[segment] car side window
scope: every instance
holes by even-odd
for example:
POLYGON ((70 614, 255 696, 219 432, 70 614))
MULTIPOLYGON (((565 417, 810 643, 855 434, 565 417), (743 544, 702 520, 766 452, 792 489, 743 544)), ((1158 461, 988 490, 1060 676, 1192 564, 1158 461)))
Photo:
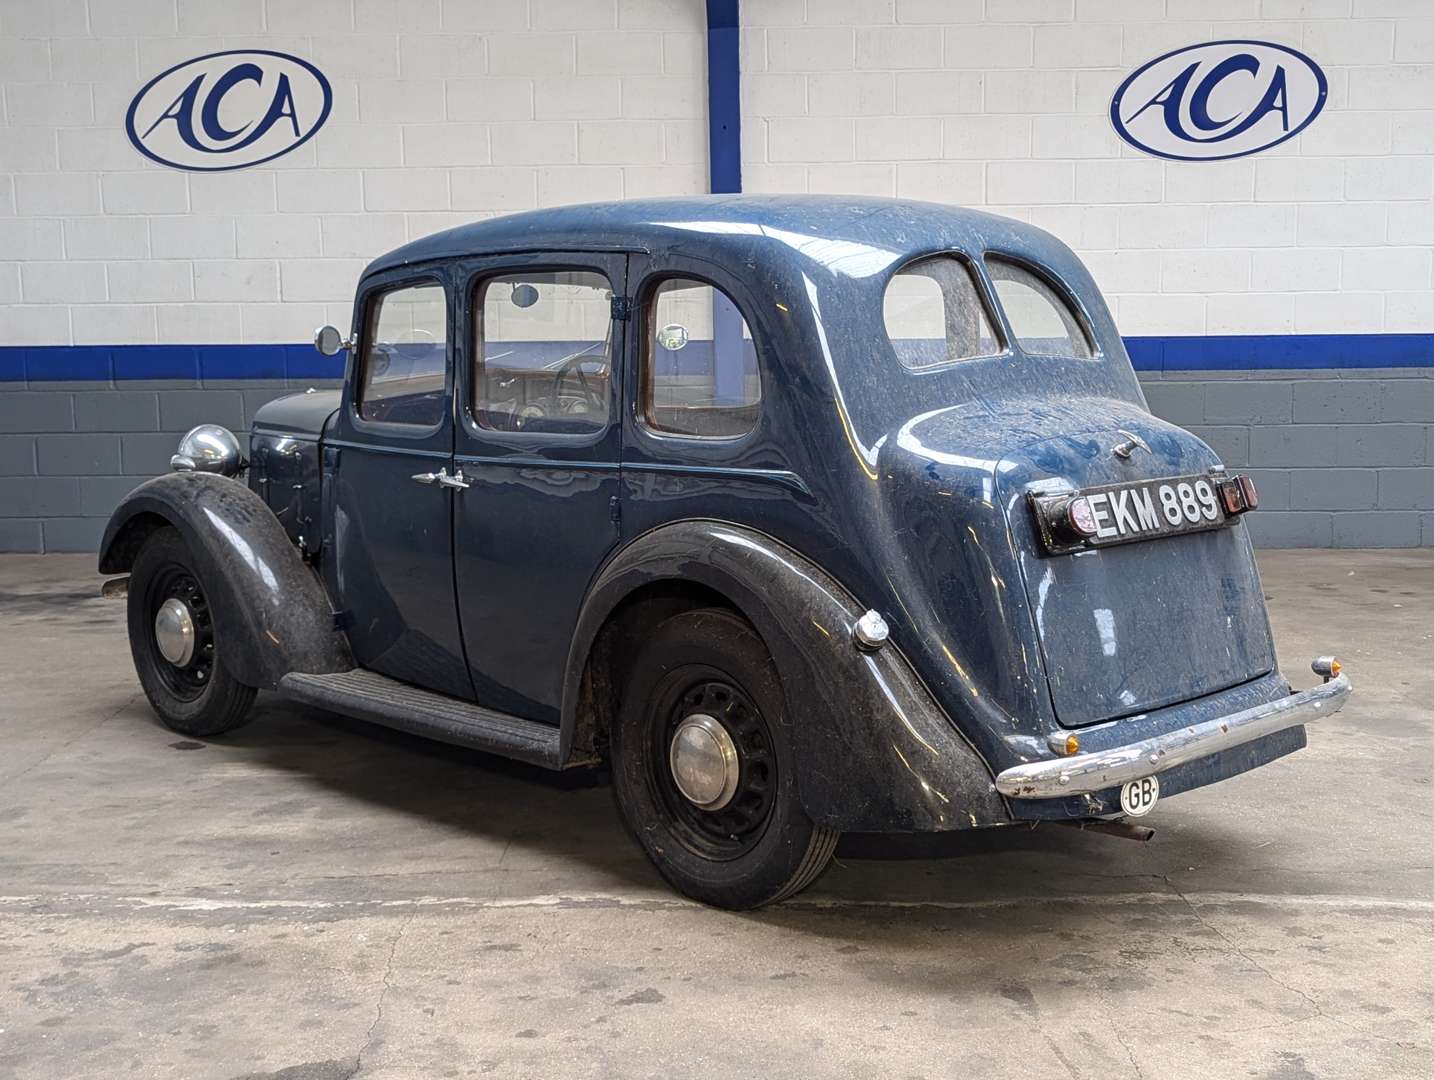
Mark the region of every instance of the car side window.
POLYGON ((893 276, 883 295, 883 323, 899 362, 908 369, 918 371, 956 361, 996 355, 1003 349, 993 329, 970 267, 962 257, 944 254, 914 261, 893 276))
POLYGON ((760 408, 761 388, 754 343, 747 322, 731 298, 718 288, 697 279, 674 277, 663 280, 650 293, 646 306, 642 401, 642 414, 648 427, 659 432, 690 437, 731 438, 746 434, 755 428, 760 408))
POLYGON ((442 422, 446 407, 447 327, 447 304, 444 286, 434 283, 391 289, 370 300, 368 306, 358 403, 359 416, 365 420, 433 427, 442 422))
POLYGON ((1020 349, 1032 355, 1085 359, 1095 356, 1090 337, 1070 304, 1044 279, 1018 263, 996 257, 987 257, 986 264, 1000 302, 1020 349))
POLYGON ((612 371, 612 287, 606 276, 590 269, 505 274, 480 283, 475 304, 475 371, 472 414, 479 426, 492 430, 577 434, 599 431, 608 425, 612 371))

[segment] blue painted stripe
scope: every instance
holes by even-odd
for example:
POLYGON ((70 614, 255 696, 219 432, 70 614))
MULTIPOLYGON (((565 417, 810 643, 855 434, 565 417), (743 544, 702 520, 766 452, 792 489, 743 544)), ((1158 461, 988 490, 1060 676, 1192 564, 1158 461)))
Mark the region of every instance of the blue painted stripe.
POLYGON ((1125 344, 1137 371, 1294 370, 1299 369, 1434 367, 1434 334, 1320 334, 1312 335, 1265 335, 1125 337, 1125 344))
MULTIPOLYGON (((339 379, 344 375, 343 356, 325 357, 306 344, 248 345, 0 346, 0 382, 81 381, 279 379, 339 379)), ((1434 334, 1354 334, 1344 335, 1138 336, 1124 338, 1135 369, 1142 371, 1300 370, 1434 367, 1434 334)))
POLYGON ((344 370, 343 356, 324 357, 310 344, 203 345, 166 345, 0 346, 0 381, 125 381, 134 380, 325 379, 342 378, 344 370))
POLYGON ((708 63, 709 184, 711 193, 737 193, 741 191, 741 146, 739 0, 706 0, 708 63))

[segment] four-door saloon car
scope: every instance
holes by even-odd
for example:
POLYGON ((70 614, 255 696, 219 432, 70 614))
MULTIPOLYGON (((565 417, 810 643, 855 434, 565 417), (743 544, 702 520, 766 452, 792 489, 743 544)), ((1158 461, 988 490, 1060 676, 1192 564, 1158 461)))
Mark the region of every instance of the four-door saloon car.
POLYGON ((102 573, 128 573, 129 632, 140 682, 163 722, 188 735, 213 736, 242 724, 258 690, 556 769, 609 761, 620 814, 661 873, 687 895, 732 908, 790 897, 822 873, 842 831, 940 831, 1046 820, 1091 822, 1143 815, 1160 798, 1242 773, 1305 746, 1305 723, 1340 709, 1350 688, 1333 659, 1315 661, 1326 682, 1296 694, 1278 669, 1246 525, 1257 493, 1200 439, 1151 415, 1106 305, 1082 263, 1048 233, 1002 218, 936 205, 878 199, 730 196, 590 205, 521 214, 442 232, 375 259, 358 283, 351 334, 320 330, 320 351, 348 353, 344 389, 284 397, 257 412, 246 457, 232 434, 208 425, 186 435, 172 473, 139 486, 113 514, 99 555, 102 573))

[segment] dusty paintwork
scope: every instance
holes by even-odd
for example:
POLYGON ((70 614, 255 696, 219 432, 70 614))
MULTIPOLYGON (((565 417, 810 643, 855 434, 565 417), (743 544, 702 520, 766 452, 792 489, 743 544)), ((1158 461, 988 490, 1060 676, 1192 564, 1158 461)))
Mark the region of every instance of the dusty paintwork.
MULTIPOLYGON (((1109 749, 1282 698, 1290 687, 1278 670, 1248 535, 1238 518, 1220 529, 1053 557, 1042 549, 1027 494, 1221 471, 1219 456, 1196 436, 1151 416, 1105 302, 1076 255, 1046 232, 1008 219, 937 205, 878 199, 729 196, 599 204, 516 215, 438 233, 373 261, 359 282, 353 337, 359 339, 367 298, 396 283, 440 283, 450 296, 448 410, 439 425, 419 431, 362 420, 355 405, 353 358, 343 394, 266 406, 256 418, 250 480, 318 570, 359 665, 531 723, 559 727, 563 761, 599 728, 581 691, 591 643, 627 588, 718 574, 717 588, 766 634, 786 680, 822 691, 791 695, 804 805, 814 818, 845 829, 959 829, 1013 819, 1118 813, 1118 790, 1006 805, 971 779, 1054 756, 1050 740, 1075 729, 1083 750, 1109 749), (616 326, 610 426, 588 435, 487 431, 469 415, 473 285, 507 268, 547 266, 603 272, 633 312, 616 326), (702 278, 730 294, 753 331, 763 396, 754 430, 738 439, 679 439, 653 432, 638 417, 640 337, 648 282, 669 272, 702 278), (911 261, 942 251, 967 256, 1003 344, 998 354, 912 372, 897 362, 880 315, 886 283, 911 261), (991 252, 1036 269, 1076 312, 1094 347, 1089 359, 1027 354, 1018 343, 983 259, 991 252), (852 661, 851 624, 868 607, 881 612, 892 632, 880 660, 852 661), (905 752, 912 717, 943 716, 951 752, 905 752), (413 473, 461 469, 472 485, 458 495, 409 483, 413 473), (826 612, 820 635, 799 634, 797 612, 826 612), (711 569, 746 544, 747 564, 711 569)), ((1167 795, 1243 772, 1303 746, 1303 729, 1291 729, 1179 767, 1161 777, 1167 795)))

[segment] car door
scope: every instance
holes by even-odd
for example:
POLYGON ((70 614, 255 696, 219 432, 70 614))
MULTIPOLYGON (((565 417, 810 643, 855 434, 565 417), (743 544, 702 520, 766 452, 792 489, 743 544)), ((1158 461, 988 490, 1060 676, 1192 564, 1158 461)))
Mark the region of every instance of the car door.
POLYGON ((622 318, 627 256, 613 253, 548 253, 477 260, 463 267, 464 316, 454 463, 468 486, 455 496, 455 572, 459 607, 469 667, 479 703, 524 718, 554 723, 559 719, 564 668, 579 609, 591 579, 620 538, 619 492, 621 364, 626 323, 622 318))
POLYGON ((359 346, 353 353, 334 438, 326 440, 332 486, 332 587, 357 662, 364 667, 418 686, 470 700, 473 695, 463 650, 453 583, 452 541, 453 488, 451 484, 453 441, 452 295, 444 272, 405 272, 366 281, 358 299, 359 346))

